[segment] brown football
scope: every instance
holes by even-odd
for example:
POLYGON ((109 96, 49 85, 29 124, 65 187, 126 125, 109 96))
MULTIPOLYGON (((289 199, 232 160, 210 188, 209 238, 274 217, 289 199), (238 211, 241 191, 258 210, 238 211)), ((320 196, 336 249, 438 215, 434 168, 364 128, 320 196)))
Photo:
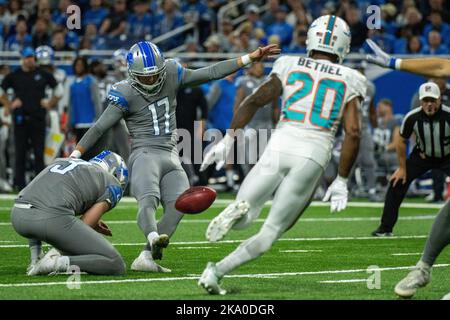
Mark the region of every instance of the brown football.
POLYGON ((179 211, 186 214, 197 214, 202 212, 209 208, 216 199, 216 191, 210 187, 202 186, 194 186, 196 187, 191 187, 181 194, 177 199, 175 204, 175 208, 179 211))

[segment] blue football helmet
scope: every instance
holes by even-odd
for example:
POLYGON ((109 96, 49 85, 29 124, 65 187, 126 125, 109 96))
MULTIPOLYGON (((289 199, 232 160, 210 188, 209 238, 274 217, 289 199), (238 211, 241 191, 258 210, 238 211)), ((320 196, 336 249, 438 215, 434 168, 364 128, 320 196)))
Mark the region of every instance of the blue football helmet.
POLYGON ((143 94, 153 96, 159 93, 164 84, 166 77, 166 64, 164 56, 158 47, 154 44, 148 41, 141 41, 131 47, 127 55, 127 63, 129 76, 131 81, 131 85, 143 94))
POLYGON ((98 166, 107 172, 111 174, 119 181, 121 185, 123 190, 125 189, 128 183, 129 175, 127 166, 125 162, 121 156, 115 153, 108 150, 105 150, 93 158, 88 161, 93 164, 98 166))
POLYGON ((52 65, 54 60, 54 50, 50 47, 46 45, 45 45, 37 47, 36 50, 36 60, 39 65, 52 65))

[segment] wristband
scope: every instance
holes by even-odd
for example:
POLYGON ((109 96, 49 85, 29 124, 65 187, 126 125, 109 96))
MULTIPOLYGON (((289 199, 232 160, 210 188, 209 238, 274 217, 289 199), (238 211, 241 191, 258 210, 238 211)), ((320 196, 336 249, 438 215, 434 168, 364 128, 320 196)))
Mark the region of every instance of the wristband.
POLYGON ((395 68, 396 70, 400 70, 401 69, 400 67, 402 60, 403 59, 398 59, 398 57, 395 61, 395 68))
POLYGON ((70 155, 70 156, 68 157, 73 158, 79 159, 81 156, 81 152, 78 150, 74 150, 70 155))
POLYGON ((249 54, 247 54, 243 56, 242 55, 241 60, 242 62, 244 66, 245 66, 252 63, 252 59, 251 59, 249 54))
POLYGON ((338 181, 340 181, 346 184, 347 184, 348 180, 348 178, 345 178, 338 175, 336 179, 338 181))

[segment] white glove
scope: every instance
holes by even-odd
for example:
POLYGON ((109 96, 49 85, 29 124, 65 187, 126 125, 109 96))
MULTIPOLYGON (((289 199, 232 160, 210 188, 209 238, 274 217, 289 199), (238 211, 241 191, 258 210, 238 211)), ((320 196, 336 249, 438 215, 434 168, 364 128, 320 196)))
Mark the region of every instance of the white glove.
POLYGON ((225 163, 227 158, 228 154, 233 146, 234 138, 227 134, 226 133, 225 137, 214 146, 206 153, 203 161, 200 168, 200 171, 204 171, 207 167, 215 162, 216 164, 216 170, 220 170, 225 163))
POLYGON ((370 63, 376 64, 383 67, 394 69, 399 69, 400 65, 401 59, 399 59, 392 57, 381 49, 376 43, 369 39, 367 39, 366 42, 373 51, 375 55, 367 55, 366 58, 370 63))
POLYGON ((322 201, 328 202, 331 197, 331 203, 330 210, 332 213, 341 211, 346 208, 348 198, 347 179, 342 177, 338 176, 329 187, 322 201))
POLYGON ((81 152, 79 150, 75 149, 70 155, 69 157, 72 158, 79 159, 81 156, 81 152))

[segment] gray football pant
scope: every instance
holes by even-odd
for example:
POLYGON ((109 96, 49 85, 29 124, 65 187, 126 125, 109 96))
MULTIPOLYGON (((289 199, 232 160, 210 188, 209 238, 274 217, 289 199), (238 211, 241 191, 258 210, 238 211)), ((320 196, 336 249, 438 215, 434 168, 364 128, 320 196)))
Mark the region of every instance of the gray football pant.
POLYGON ((432 266, 439 255, 446 246, 450 244, 450 201, 447 201, 444 206, 440 210, 434 222, 429 236, 426 243, 424 252, 421 260, 432 266))
MULTIPOLYGON (((182 168, 176 148, 171 151, 163 150, 153 148, 143 148, 133 152, 129 160, 131 168, 131 188, 132 194, 136 197, 139 206, 137 220, 139 226, 146 238, 152 232, 158 232, 158 234, 166 234, 170 236, 174 233, 183 216, 184 215, 175 209, 175 202, 179 195, 189 188, 189 182, 186 173, 182 168), (163 216, 157 224, 156 218, 156 211, 160 201, 161 201, 164 211, 163 216)), ((145 249, 150 250, 148 242, 145 249)))
POLYGON ((368 190, 372 189, 376 187, 376 178, 375 174, 376 166, 376 162, 374 154, 374 145, 371 133, 368 129, 362 131, 360 146, 360 148, 357 159, 357 164, 361 169, 366 179, 366 185, 368 190))
POLYGON ((323 172, 323 168, 313 160, 292 155, 269 152, 267 149, 245 179, 235 201, 247 201, 250 206, 249 212, 234 225, 232 229, 242 229, 248 227, 259 215, 264 204, 275 191, 275 196, 267 218, 259 232, 252 237, 240 244, 238 248, 222 260, 217 263, 217 270, 222 275, 226 274, 240 266, 260 256, 271 248, 274 242, 280 238, 283 233, 293 226, 310 203, 323 172))
POLYGON ((98 233, 75 216, 66 214, 49 214, 42 210, 35 208, 26 209, 13 207, 11 215, 12 224, 17 233, 26 238, 44 241, 60 251, 64 255, 69 257, 71 266, 78 266, 80 270, 88 273, 100 275, 121 275, 125 273, 126 268, 123 260, 119 253, 102 235, 98 233))

